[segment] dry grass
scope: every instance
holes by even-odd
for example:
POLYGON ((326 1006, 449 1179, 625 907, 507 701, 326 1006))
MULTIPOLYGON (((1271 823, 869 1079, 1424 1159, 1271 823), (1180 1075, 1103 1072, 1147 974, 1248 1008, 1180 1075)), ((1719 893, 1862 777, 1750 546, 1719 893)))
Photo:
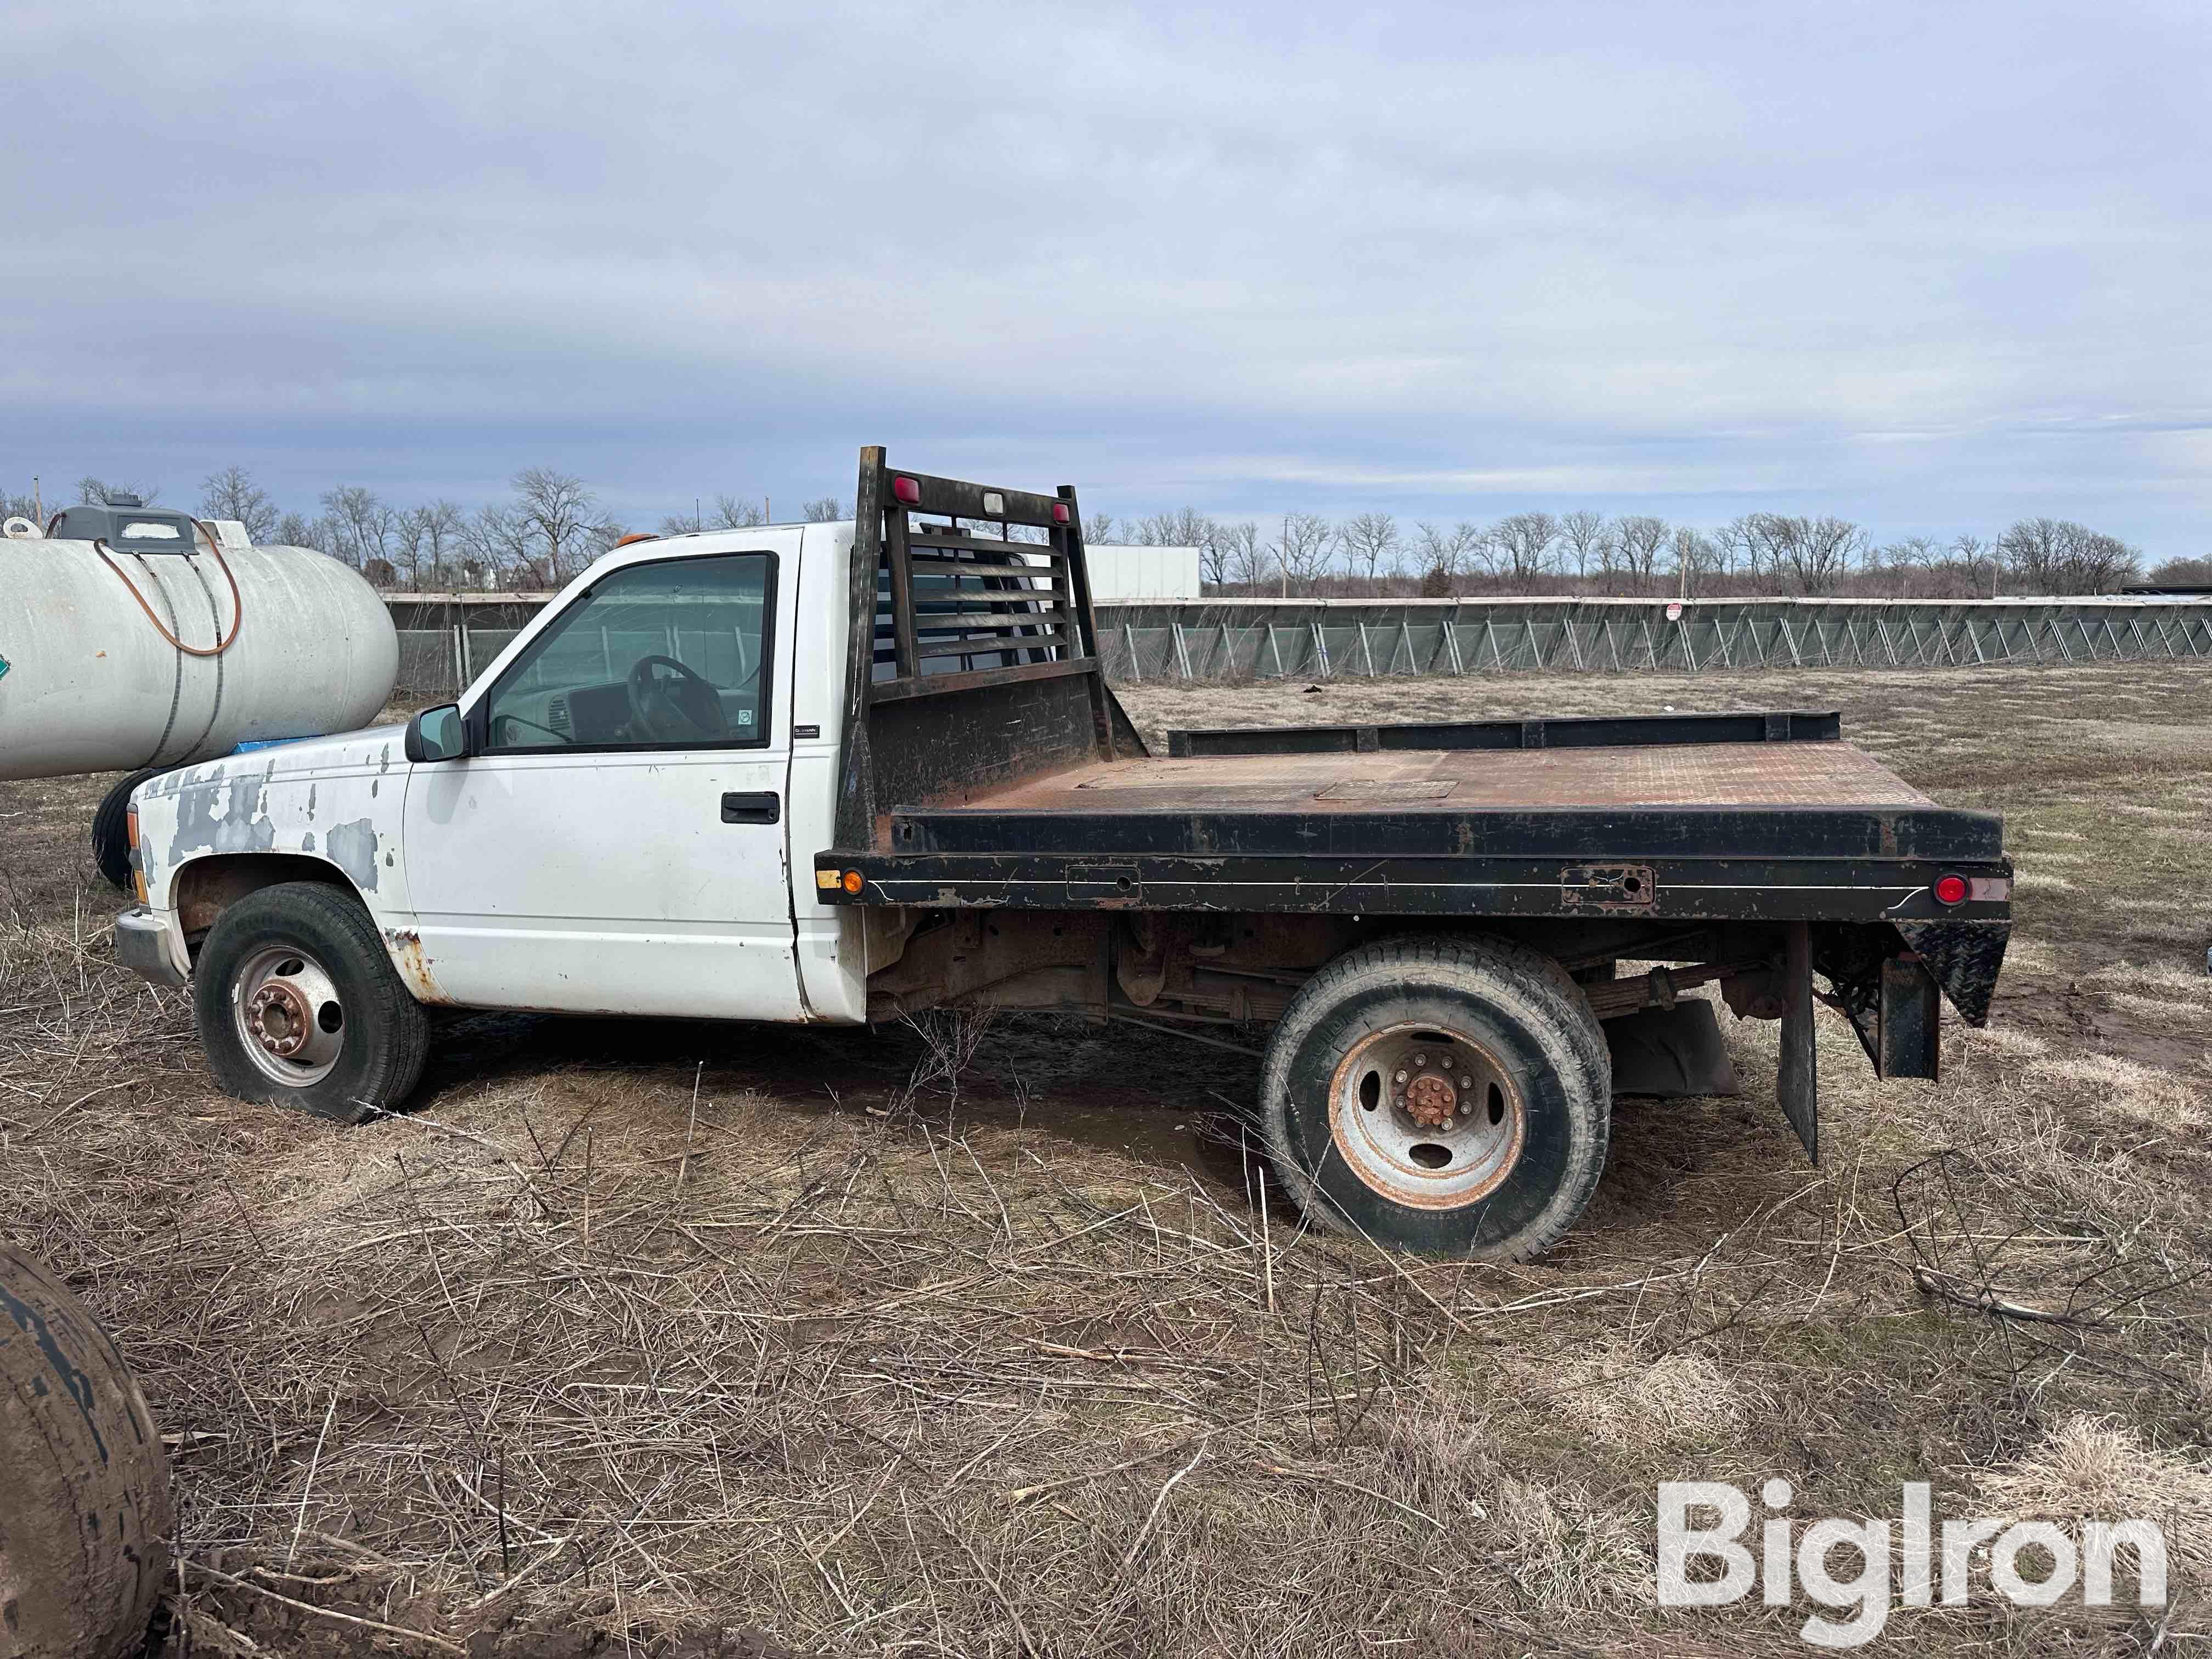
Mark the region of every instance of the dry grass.
MULTIPOLYGON (((80 836, 101 780, 0 787, 0 1233, 62 1267, 118 1336, 174 1446, 185 1561, 172 1648, 198 1652, 1273 1654, 1796 1652, 1803 1609, 1662 1613, 1650 1605, 1651 1490, 1662 1479, 1791 1480, 1799 1515, 1896 1515, 1901 1480, 1932 1480, 1939 1514, 2076 1514, 2142 1500, 2177 1528, 2172 1652, 2207 1638, 2206 1268, 2207 899, 2190 880, 2212 801, 2212 689, 2196 673, 2130 667, 2046 673, 1438 683, 1134 692, 1140 723, 1368 717, 1623 706, 1844 706, 1848 732, 1942 799, 2006 808, 2024 870, 2021 937, 1992 1030, 1950 1033, 1942 1084, 1876 1085, 1841 1023, 1823 1020, 1826 1162, 1808 1169, 1771 1103, 1772 1028, 1729 1024, 1746 1099, 1622 1105, 1599 1200, 1566 1248, 1533 1268, 1462 1267, 1307 1237, 1239 1147, 1243 1061, 1121 1030, 1003 1018, 986 1030, 783 1031, 580 1021, 476 1020, 448 1031, 416 1113, 346 1131, 236 1104, 210 1088, 182 1002, 116 972, 80 836)), ((1969 1607, 1897 1613, 1885 1640, 1898 1652, 2143 1651, 2158 1623, 2016 1613, 1980 1592, 1969 1607)))

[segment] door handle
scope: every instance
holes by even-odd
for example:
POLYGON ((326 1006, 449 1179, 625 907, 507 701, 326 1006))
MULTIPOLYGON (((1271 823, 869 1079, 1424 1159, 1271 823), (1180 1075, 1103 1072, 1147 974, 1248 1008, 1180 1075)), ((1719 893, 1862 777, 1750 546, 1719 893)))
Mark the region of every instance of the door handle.
POLYGON ((720 818, 724 823, 775 824, 780 821, 780 798, 775 792, 724 793, 720 801, 720 818))

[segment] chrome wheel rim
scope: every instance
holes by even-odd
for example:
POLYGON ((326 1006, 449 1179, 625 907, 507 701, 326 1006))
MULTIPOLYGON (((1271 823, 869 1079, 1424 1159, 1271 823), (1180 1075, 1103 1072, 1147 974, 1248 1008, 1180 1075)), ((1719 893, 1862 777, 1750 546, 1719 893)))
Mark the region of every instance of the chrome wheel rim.
POLYGON ((286 1087, 309 1087, 329 1075, 342 1052, 346 1014, 332 976, 312 956, 293 946, 279 945, 265 947, 250 957, 234 980, 231 1000, 237 1033, 245 1053, 266 1076, 286 1087))
POLYGON ((1525 1137, 1525 1108, 1513 1078, 1490 1051, 1464 1036, 1428 1025, 1404 1024, 1374 1032, 1357 1043, 1336 1068, 1330 1089, 1331 1141, 1346 1165, 1365 1186, 1394 1203, 1422 1209, 1453 1209, 1477 1202, 1496 1189, 1516 1164, 1525 1137))

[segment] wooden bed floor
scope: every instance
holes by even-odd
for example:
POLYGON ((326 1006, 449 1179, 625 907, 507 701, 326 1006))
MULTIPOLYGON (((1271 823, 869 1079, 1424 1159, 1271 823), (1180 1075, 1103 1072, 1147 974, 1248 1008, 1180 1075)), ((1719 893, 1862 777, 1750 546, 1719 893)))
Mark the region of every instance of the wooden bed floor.
POLYGON ((932 804, 920 811, 981 810, 996 812, 1076 812, 1202 810, 1270 812, 1458 811, 1518 807, 1929 806, 1936 805, 1865 754, 1839 742, 1528 750, 1408 751, 1139 760, 1093 763, 932 804))

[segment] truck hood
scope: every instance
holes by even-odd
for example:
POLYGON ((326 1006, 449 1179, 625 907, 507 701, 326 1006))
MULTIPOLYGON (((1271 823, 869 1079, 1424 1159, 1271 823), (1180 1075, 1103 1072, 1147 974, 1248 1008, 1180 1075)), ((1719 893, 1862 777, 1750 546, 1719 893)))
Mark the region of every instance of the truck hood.
POLYGON ((136 792, 140 798, 174 793, 183 789, 228 781, 264 784, 292 778, 389 773, 404 768, 403 725, 387 724, 317 737, 273 740, 228 756, 158 775, 136 792))

